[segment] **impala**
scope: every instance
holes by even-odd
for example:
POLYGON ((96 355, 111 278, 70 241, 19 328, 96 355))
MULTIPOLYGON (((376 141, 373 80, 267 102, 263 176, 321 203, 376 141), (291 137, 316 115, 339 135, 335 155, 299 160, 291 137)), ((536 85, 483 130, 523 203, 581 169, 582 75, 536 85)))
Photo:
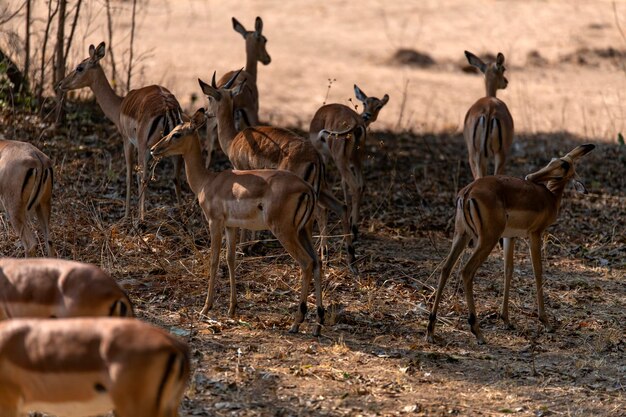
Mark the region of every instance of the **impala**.
POLYGON ((30 411, 37 411, 62 416, 74 417, 100 415, 114 410, 116 417, 175 417, 190 373, 189 353, 186 345, 162 330, 133 318, 73 318, 69 319, 16 319, 0 322, 0 417, 18 417, 30 411))
POLYGON ((45 245, 47 256, 55 256, 55 251, 49 235, 49 223, 51 212, 51 206, 53 183, 53 172, 51 160, 42 152, 34 146, 25 142, 6 140, 0 139, 0 200, 7 213, 14 231, 19 237, 25 250, 25 256, 32 256, 36 253, 37 239, 34 232, 29 224, 29 219, 34 211, 38 220, 40 229, 45 245))
POLYGON ((209 112, 216 116, 218 135, 220 146, 235 168, 240 170, 257 169, 282 169, 291 171, 310 184, 314 188, 320 208, 316 214, 320 230, 322 254, 326 253, 326 213, 324 209, 328 208, 337 214, 341 220, 346 240, 347 263, 350 269, 356 273, 355 256, 346 208, 326 188, 324 164, 319 154, 309 141, 286 129, 267 126, 248 127, 241 132, 237 132, 234 121, 233 112, 234 99, 238 96, 236 92, 245 88, 245 84, 233 86, 238 76, 236 72, 223 87, 217 87, 214 73, 211 86, 199 80, 202 91, 209 99, 209 112))
POLYGON ((113 278, 96 266, 77 262, 57 259, 18 259, 2 258, 0 262, 0 320, 19 317, 45 317, 114 316, 133 316, 133 310, 129 299, 113 278))
MULTIPOLYGON (((153 85, 129 91, 125 97, 118 96, 111 86, 99 62, 105 56, 105 43, 101 42, 97 47, 89 46, 89 57, 84 60, 65 78, 57 86, 63 91, 67 91, 87 87, 91 89, 99 105, 107 117, 114 122, 123 139, 124 154, 126 166, 126 186, 125 217, 129 217, 133 161, 132 146, 136 147, 139 166, 138 179, 139 196, 138 207, 140 221, 144 220, 145 190, 149 181, 148 172, 149 147, 175 126, 182 122, 182 110, 175 96, 163 86, 153 85)), ((175 188, 177 199, 181 200, 179 177, 181 164, 178 157, 175 161, 175 188)))
POLYGON ((309 132, 311 141, 315 147, 323 156, 325 164, 332 158, 339 171, 345 200, 349 207, 350 213, 350 223, 354 241, 358 237, 358 229, 360 204, 364 188, 362 165, 366 149, 365 149, 367 129, 372 122, 376 121, 380 110, 388 103, 389 97, 386 93, 382 99, 367 96, 358 86, 354 85, 355 96, 363 103, 363 111, 360 115, 350 108, 341 104, 330 104, 322 106, 315 114, 311 122, 309 132))
MULTIPOLYGON (((254 31, 247 31, 243 25, 233 16, 232 21, 234 30, 243 36, 245 41, 246 53, 246 64, 245 68, 238 77, 236 86, 245 83, 245 86, 241 92, 234 100, 234 110, 246 125, 251 126, 255 126, 259 124, 259 101, 257 83, 257 73, 258 61, 267 66, 272 60, 266 49, 267 39, 262 33, 263 26, 263 22, 260 17, 256 17, 254 31)), ((222 76, 217 84, 223 87, 234 75, 238 71, 230 71, 222 76)), ((240 128, 239 123, 237 128, 240 128)))
POLYGON ((591 144, 586 144, 577 147, 562 158, 554 159, 544 168, 527 176, 525 180, 504 176, 489 176, 475 180, 459 192, 456 203, 455 230, 451 249, 443 265, 435 298, 429 318, 427 341, 432 343, 438 307, 446 282, 463 250, 473 241, 475 246, 471 256, 461 271, 469 313, 469 325, 479 344, 485 343, 477 321, 473 295, 473 279, 477 270, 487 258, 499 239, 503 237, 505 280, 504 295, 501 312, 501 316, 505 324, 510 326, 508 308, 509 291, 513 268, 513 257, 515 238, 524 237, 529 239, 532 264, 536 282, 538 313, 539 319, 550 332, 552 328, 544 309, 541 252, 541 244, 543 231, 556 220, 565 186, 575 178, 575 165, 580 158, 593 150, 595 146, 591 144))
POLYGON ((496 62, 487 64, 470 52, 464 51, 469 63, 480 70, 485 75, 486 96, 475 102, 468 111, 465 117, 463 132, 469 155, 469 163, 474 179, 484 177, 487 173, 487 159, 493 156, 495 176, 503 173, 504 165, 512 143, 514 130, 513 119, 505 103, 496 97, 496 91, 507 87, 508 81, 504 76, 505 69, 504 64, 505 59, 503 53, 498 53, 496 62))
POLYGON ((172 155, 183 155, 187 180, 191 189, 197 197, 208 223, 211 241, 210 255, 211 259, 210 276, 207 297, 200 315, 205 315, 212 306, 223 231, 226 230, 227 258, 230 282, 230 297, 229 316, 234 317, 236 309, 235 268, 235 256, 236 236, 239 228, 254 230, 270 230, 301 268, 302 285, 298 310, 290 332, 297 332, 307 312, 307 297, 312 276, 314 281, 317 306, 318 323, 312 333, 317 337, 325 320, 322 299, 320 261, 313 246, 309 228, 316 202, 315 192, 309 184, 293 173, 285 170, 260 170, 212 172, 206 169, 202 158, 199 138, 196 132, 206 121, 205 109, 199 109, 189 121, 177 126, 165 137, 150 149, 155 158, 172 155))

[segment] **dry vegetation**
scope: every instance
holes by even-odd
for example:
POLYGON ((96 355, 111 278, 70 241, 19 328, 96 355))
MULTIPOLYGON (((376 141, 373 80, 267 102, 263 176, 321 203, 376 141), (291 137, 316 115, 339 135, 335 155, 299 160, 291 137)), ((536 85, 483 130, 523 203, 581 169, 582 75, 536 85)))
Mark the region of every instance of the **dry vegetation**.
MULTIPOLYGON (((187 187, 183 206, 176 206, 169 160, 160 161, 148 190, 146 221, 139 226, 124 220, 124 164, 121 138, 95 105, 71 104, 67 123, 58 128, 33 115, 2 106, 0 110, 0 136, 34 143, 54 160, 56 180, 52 224, 59 257, 93 263, 106 269, 127 289, 141 318, 160 325, 188 341, 192 348, 193 374, 183 404, 181 416, 415 415, 420 416, 625 416, 626 287, 626 147, 614 139, 623 128, 624 44, 614 27, 610 4, 541 2, 542 12, 536 14, 523 2, 486 2, 497 10, 491 14, 464 1, 434 1, 389 3, 367 0, 368 8, 341 2, 242 2, 240 21, 250 24, 256 14, 263 15, 272 65, 258 69, 262 119, 301 130, 324 99, 328 77, 336 78, 327 100, 346 103, 355 81, 370 95, 392 95, 368 139, 368 157, 365 167, 367 185, 358 251, 360 276, 352 276, 344 266, 340 239, 332 238, 331 263, 324 271, 324 294, 328 321, 319 340, 310 336, 314 315, 310 313, 300 335, 287 334, 299 291, 298 267, 270 235, 252 255, 238 255, 238 319, 227 319, 228 287, 226 267, 222 261, 215 308, 207 320, 197 317, 206 293, 209 237, 199 206, 187 187), (456 191, 472 180, 458 123, 469 105, 483 90, 480 78, 462 73, 462 49, 496 52, 487 41, 470 39, 467 34, 480 29, 483 18, 507 58, 511 87, 502 94, 515 118, 517 133, 506 172, 522 177, 582 143, 593 142, 598 147, 581 161, 578 171, 590 194, 584 195, 567 188, 558 222, 547 230, 543 254, 547 312, 558 325, 555 333, 546 333, 536 317, 534 281, 527 245, 518 243, 511 303, 512 331, 495 318, 503 292, 503 265, 498 247, 476 275, 475 294, 487 345, 478 346, 468 329, 464 296, 456 273, 449 281, 439 313, 436 345, 424 343, 428 312, 441 263, 449 249, 456 191), (511 18, 510 27, 494 16, 511 18)), ((243 43, 230 27, 229 2, 188 1, 187 8, 162 7, 162 1, 147 2, 137 41, 146 65, 137 78, 166 85, 187 105, 197 77, 234 68, 243 62, 243 43), (183 21, 188 33, 207 33, 183 39, 174 33, 183 21), (174 59, 163 45, 186 45, 174 59)), ((0 254, 21 257, 22 251, 5 217, 0 216, 0 254)), ((222 152, 215 152, 211 166, 218 171, 230 167, 222 152)), ((88 44, 104 39, 78 39, 74 55, 83 58, 88 44)))
MULTIPOLYGON (((623 284, 626 252, 624 146, 603 143, 580 164, 579 173, 590 193, 584 196, 568 190, 558 223, 549 229, 544 252, 548 312, 560 323, 555 334, 546 334, 536 318, 532 272, 526 246, 521 243, 516 259, 512 316, 517 329, 507 331, 495 318, 502 292, 502 268, 499 250, 495 251, 478 275, 476 285, 479 312, 489 345, 477 346, 467 328, 463 296, 456 277, 447 285, 436 346, 423 342, 429 302, 437 279, 437 268, 448 250, 455 189, 471 180, 460 134, 421 135, 374 132, 370 137, 362 240, 358 242, 361 276, 352 277, 341 263, 339 239, 334 239, 333 263, 325 270, 324 293, 330 319, 320 339, 311 338, 308 325, 300 336, 286 334, 297 297, 298 269, 272 239, 253 256, 239 256, 238 277, 240 308, 237 320, 227 320, 228 285, 223 267, 216 307, 209 320, 197 320, 206 289, 208 234, 193 195, 187 191, 185 205, 176 208, 167 160, 157 168, 149 189, 147 221, 140 229, 120 220, 123 213, 123 163, 120 140, 112 127, 93 112, 71 113, 73 121, 59 130, 43 124, 35 117, 7 111, 2 113, 2 132, 6 138, 29 139, 54 159, 57 177, 52 227, 60 257, 92 262, 109 270, 129 292, 141 317, 163 326, 187 340, 193 348, 194 373, 184 404, 184 415, 503 415, 620 415, 626 405, 624 397, 626 299, 623 284)), ((581 139, 565 134, 519 135, 510 163, 510 174, 520 176, 546 163, 549 157, 574 147, 581 139)), ((0 251, 6 256, 21 256, 13 231, 5 223, 0 251)), ((213 167, 223 170, 228 164, 221 152, 214 155, 213 167)))

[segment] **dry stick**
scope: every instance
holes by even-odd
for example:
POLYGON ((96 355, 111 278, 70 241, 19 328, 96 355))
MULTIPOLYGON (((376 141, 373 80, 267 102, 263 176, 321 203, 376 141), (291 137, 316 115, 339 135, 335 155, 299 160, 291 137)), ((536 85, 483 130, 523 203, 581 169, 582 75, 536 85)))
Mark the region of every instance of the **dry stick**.
MULTIPOLYGON (((616 4, 614 1, 612 4, 615 21, 617 28, 623 40, 626 42, 626 35, 623 30, 620 24, 617 14, 616 4)), ((626 76, 626 64, 622 61, 624 60, 618 60, 623 71, 626 76)))
POLYGON ((409 79, 406 79, 405 84, 402 95, 401 107, 399 117, 395 129, 400 132, 400 129, 405 109, 407 100, 408 92, 409 79))
MULTIPOLYGON (((52 1, 48 1, 48 15, 45 29, 44 34, 44 38, 41 55, 40 78, 40 83, 37 94, 37 101, 41 103, 41 100, 45 83, 45 77, 44 73, 46 60, 46 52, 49 35, 50 27, 53 19, 58 11, 59 5, 58 1, 53 12, 52 8, 52 1)), ((40 110, 43 110, 43 106, 42 106, 40 110)))
POLYGON ((24 73, 27 80, 29 78, 30 62, 30 31, 31 9, 31 0, 26 0, 26 17, 25 40, 25 52, 24 69, 24 73))
POLYGON ((75 12, 74 17, 71 28, 70 33, 68 38, 64 55, 64 61, 65 63, 67 59, 69 54, 69 50, 72 43, 79 15, 82 2, 82 0, 77 0, 77 3, 75 7, 75 12))
MULTIPOLYGON (((25 3, 24 3, 13 13, 6 17, 0 20, 0 25, 2 25, 8 22, 14 18, 14 17, 20 13, 22 9, 25 5, 25 3)), ((5 13, 8 8, 8 5, 3 11, 5 13)))
POLYGON ((111 83, 114 90, 118 90, 116 88, 117 83, 116 80, 116 67, 115 62, 112 45, 113 41, 112 42, 113 33, 112 20, 111 13, 110 0, 106 0, 107 23, 108 35, 108 53, 110 57, 112 75, 111 76, 111 83))
POLYGON ((127 78, 127 91, 130 91, 131 79, 132 69, 133 53, 134 39, 136 23, 136 5, 137 1, 133 0, 133 2, 131 28, 130 46, 129 57, 128 69, 127 78))

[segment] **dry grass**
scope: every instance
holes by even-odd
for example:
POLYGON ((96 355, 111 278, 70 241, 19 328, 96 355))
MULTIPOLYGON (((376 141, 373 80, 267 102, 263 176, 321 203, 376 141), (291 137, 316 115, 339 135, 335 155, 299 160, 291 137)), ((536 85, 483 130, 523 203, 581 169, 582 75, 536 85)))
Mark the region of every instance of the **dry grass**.
MULTIPOLYGON (((438 277, 438 268, 448 249, 454 196, 458 188, 470 181, 462 138, 458 134, 421 135, 374 132, 370 135, 366 169, 367 193, 358 251, 361 276, 351 276, 342 264, 340 239, 332 239, 331 264, 324 272, 324 295, 330 318, 320 340, 310 337, 311 313, 300 335, 287 334, 299 288, 298 269, 276 242, 270 240, 259 255, 240 257, 237 266, 239 314, 236 320, 227 319, 228 286, 223 265, 216 306, 209 319, 199 321, 198 314, 206 290, 208 235, 200 210, 189 191, 182 206, 177 208, 170 179, 171 165, 164 160, 149 188, 147 220, 141 228, 120 220, 123 213, 123 161, 120 140, 109 123, 82 112, 63 129, 43 129, 36 118, 4 111, 0 131, 7 138, 27 139, 42 148, 55 162, 56 180, 52 227, 60 257, 94 263, 108 270, 129 292, 140 316, 181 336, 192 345, 194 373, 183 406, 183 415, 505 415, 618 416, 626 406, 624 396, 626 296, 623 285, 626 256, 624 146, 603 143, 581 163, 579 173, 591 194, 583 196, 567 190, 560 218, 547 234, 544 255, 548 311, 559 324, 556 333, 546 334, 536 318, 532 272, 525 245, 518 245, 511 309, 515 330, 507 330, 494 318, 502 293, 502 264, 497 249, 480 271, 476 281, 477 304, 488 346, 477 346, 466 324, 466 310, 457 278, 451 278, 444 297, 436 346, 423 343, 429 301, 438 277)), ((522 176, 580 143, 580 139, 565 133, 518 136, 509 167, 510 175, 522 176)), ((4 256, 21 256, 14 232, 4 229, 0 250, 4 256)), ((216 154, 212 166, 222 170, 228 165, 222 154, 216 154)))

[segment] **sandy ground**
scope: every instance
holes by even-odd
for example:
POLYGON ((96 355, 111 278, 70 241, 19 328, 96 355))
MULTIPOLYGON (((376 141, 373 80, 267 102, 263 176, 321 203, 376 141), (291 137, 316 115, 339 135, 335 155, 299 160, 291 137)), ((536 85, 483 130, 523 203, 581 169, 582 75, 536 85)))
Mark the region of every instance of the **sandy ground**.
MULTIPOLYGON (((392 98, 375 127, 420 132, 459 131, 467 108, 485 92, 481 78, 459 71, 466 49, 478 54, 503 52, 507 59, 509 88, 498 95, 509 105, 518 132, 568 131, 585 137, 613 140, 625 125, 623 92, 626 82, 623 60, 626 45, 617 28, 615 16, 626 26, 626 5, 617 2, 615 14, 613 3, 606 1, 489 1, 432 0, 392 2, 380 0, 311 2, 305 1, 263 1, 151 0, 139 6, 135 57, 140 57, 134 87, 158 82, 171 89, 189 109, 192 94, 200 95, 196 78, 209 79, 214 70, 218 75, 245 64, 244 42, 241 36, 232 30, 230 16, 235 16, 248 28, 252 28, 256 16, 262 16, 272 62, 268 67, 259 67, 261 118, 272 123, 306 128, 315 110, 325 102, 338 102, 350 105, 349 98, 354 99, 352 87, 355 82, 369 95, 379 96, 388 93, 392 98), (402 47, 429 54, 437 62, 434 67, 423 69, 390 63, 390 59, 402 47), (530 52, 537 52, 541 59, 529 59, 530 52), (328 92, 329 79, 335 80, 328 92)), ((108 38, 102 4, 87 2, 82 14, 91 24, 79 28, 72 54, 75 63, 85 57, 88 45, 108 38)), ((130 2, 114 2, 116 60, 127 60, 130 2)))

